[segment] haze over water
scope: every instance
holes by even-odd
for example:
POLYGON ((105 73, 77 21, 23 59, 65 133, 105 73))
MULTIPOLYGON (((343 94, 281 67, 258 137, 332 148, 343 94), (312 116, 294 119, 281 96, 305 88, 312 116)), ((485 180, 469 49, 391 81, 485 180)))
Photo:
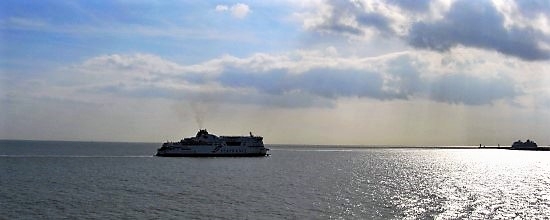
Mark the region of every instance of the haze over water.
POLYGON ((272 146, 271 156, 256 158, 167 158, 151 157, 159 144, 83 142, 0 141, 0 184, 0 217, 9 219, 35 218, 207 218, 230 219, 240 218, 263 219, 305 218, 384 219, 408 219, 429 218, 446 219, 469 218, 543 218, 550 215, 550 167, 549 152, 467 149, 352 148, 297 146, 272 146))

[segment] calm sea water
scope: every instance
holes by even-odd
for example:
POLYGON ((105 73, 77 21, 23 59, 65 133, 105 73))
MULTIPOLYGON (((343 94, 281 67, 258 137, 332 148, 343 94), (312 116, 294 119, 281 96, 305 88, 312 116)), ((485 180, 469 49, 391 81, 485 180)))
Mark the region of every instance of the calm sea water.
POLYGON ((511 151, 494 149, 423 149, 357 148, 271 146, 271 156, 258 158, 166 158, 152 157, 158 144, 124 143, 17 141, 0 141, 0 219, 89 218, 113 218, 149 219, 153 218, 216 219, 400 219, 525 218, 548 218, 550 214, 550 152, 511 151))

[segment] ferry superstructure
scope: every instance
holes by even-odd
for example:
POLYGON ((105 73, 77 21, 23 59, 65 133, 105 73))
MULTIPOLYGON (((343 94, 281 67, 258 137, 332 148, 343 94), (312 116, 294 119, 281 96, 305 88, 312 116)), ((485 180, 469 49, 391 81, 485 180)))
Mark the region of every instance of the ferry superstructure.
POLYGON ((163 143, 162 147, 157 150, 156 156, 169 157, 189 157, 206 156, 210 157, 227 156, 237 157, 241 156, 245 157, 250 156, 266 156, 269 149, 265 148, 263 142, 263 137, 250 134, 249 136, 217 136, 213 134, 209 134, 206 129, 200 129, 195 137, 184 138, 184 139, 178 142, 167 142, 163 143))

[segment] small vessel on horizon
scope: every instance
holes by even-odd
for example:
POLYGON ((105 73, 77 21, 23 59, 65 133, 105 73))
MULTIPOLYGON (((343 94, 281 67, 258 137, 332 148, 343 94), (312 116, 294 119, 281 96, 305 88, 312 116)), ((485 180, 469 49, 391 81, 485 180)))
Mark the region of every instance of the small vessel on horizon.
POLYGON ((217 136, 213 134, 209 134, 206 129, 200 129, 195 137, 185 138, 177 142, 167 142, 163 143, 162 147, 157 150, 156 156, 167 157, 213 157, 224 156, 239 157, 262 156, 266 156, 269 149, 265 148, 263 142, 263 137, 259 136, 254 136, 250 131, 250 136, 217 136))
POLYGON ((520 140, 517 141, 513 143, 510 149, 513 150, 533 150, 538 148, 538 146, 535 142, 528 139, 524 142, 523 142, 520 140))
POLYGON ((498 146, 483 146, 480 144, 478 148, 481 149, 501 149, 516 150, 520 150, 541 151, 550 151, 550 147, 545 146, 541 147, 537 145, 534 141, 527 139, 524 143, 520 140, 519 140, 515 142, 510 146, 501 146, 499 143, 498 146))

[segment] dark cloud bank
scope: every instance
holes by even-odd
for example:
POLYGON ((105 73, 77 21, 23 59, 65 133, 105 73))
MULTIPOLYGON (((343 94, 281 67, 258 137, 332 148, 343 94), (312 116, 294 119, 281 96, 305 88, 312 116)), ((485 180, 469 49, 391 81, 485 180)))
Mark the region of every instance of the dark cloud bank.
MULTIPOLYGON (((539 30, 527 27, 515 27, 505 28, 504 23, 504 17, 495 7, 491 1, 485 0, 459 0, 454 2, 449 11, 445 14, 443 19, 433 22, 416 21, 412 23, 410 30, 405 36, 399 36, 413 47, 441 51, 446 51, 458 45, 494 50, 504 54, 517 57, 524 60, 533 61, 550 59, 550 51, 541 47, 538 42, 550 43, 550 37, 539 30)), ((390 19, 381 14, 370 12, 365 12, 360 4, 355 4, 345 1, 327 1, 332 7, 331 16, 316 28, 329 32, 357 35, 363 34, 362 28, 371 28, 377 30, 384 35, 392 35, 397 36, 390 27, 390 19), (347 25, 340 21, 340 17, 351 15, 359 25, 359 27, 347 25)), ((542 0, 516 1, 521 13, 526 17, 531 17, 538 14, 544 14, 550 17, 550 1, 542 0)), ((423 13, 429 9, 429 1, 423 0, 419 1, 389 0, 386 3, 395 5, 411 13, 423 13)))
POLYGON ((93 87, 78 91, 85 93, 106 93, 138 98, 164 98, 180 100, 193 100, 205 102, 218 102, 275 106, 290 108, 317 107, 329 107, 334 106, 336 100, 342 98, 369 98, 379 100, 406 100, 416 98, 422 98, 442 103, 472 105, 480 105, 491 104, 498 100, 511 100, 524 93, 516 87, 513 80, 501 75, 489 78, 480 78, 461 73, 447 74, 428 78, 422 77, 417 67, 412 65, 415 61, 406 55, 388 61, 386 70, 364 70, 353 68, 316 68, 300 73, 294 73, 289 69, 284 68, 265 71, 252 71, 246 67, 226 66, 223 71, 215 76, 208 76, 198 73, 177 77, 182 80, 198 85, 205 85, 211 83, 217 83, 228 89, 216 91, 183 89, 164 87, 158 84, 116 84, 93 87))
POLYGON ((158 82, 156 77, 146 80, 139 78, 129 82, 123 82, 101 83, 95 86, 87 86, 77 91, 81 93, 97 93, 112 94, 136 98, 159 98, 208 102, 220 102, 296 108, 309 107, 332 107, 339 98, 369 98, 379 100, 405 100, 417 98, 432 100, 437 102, 453 104, 476 105, 491 104, 498 100, 512 100, 523 93, 515 84, 513 80, 503 75, 480 78, 459 72, 427 77, 422 75, 423 68, 417 57, 404 54, 384 61, 378 65, 363 68, 339 66, 333 67, 316 67, 300 73, 293 72, 291 68, 278 68, 266 70, 256 70, 245 65, 226 63, 220 73, 213 74, 193 73, 166 75, 167 80, 195 85, 207 85, 212 86, 221 85, 223 89, 199 89, 195 86, 187 87, 177 87, 165 86, 162 81, 158 82))
POLYGON ((351 97, 370 98, 380 100, 406 100, 417 97, 422 97, 438 102, 453 104, 478 105, 490 104, 498 100, 510 100, 523 93, 514 86, 514 81, 504 76, 500 76, 483 79, 459 73, 444 75, 429 79, 421 78, 415 67, 410 66, 409 60, 403 58, 392 61, 392 67, 384 73, 366 70, 321 68, 313 69, 303 73, 291 73, 285 69, 278 69, 265 72, 251 72, 241 68, 228 68, 214 80, 226 87, 239 88, 251 88, 262 94, 267 94, 273 97, 285 97, 285 102, 269 103, 269 101, 262 103, 279 105, 285 103, 285 107, 296 107, 319 106, 319 99, 331 102, 339 98, 351 97))

